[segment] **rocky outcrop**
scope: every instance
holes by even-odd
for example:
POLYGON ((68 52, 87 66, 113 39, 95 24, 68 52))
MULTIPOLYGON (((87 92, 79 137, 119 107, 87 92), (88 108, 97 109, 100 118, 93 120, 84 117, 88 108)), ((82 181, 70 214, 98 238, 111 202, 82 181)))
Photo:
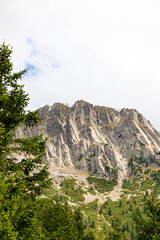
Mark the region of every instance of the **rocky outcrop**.
POLYGON ((144 117, 134 109, 130 109, 114 110, 116 109, 100 106, 94 106, 91 104, 81 100, 76 102, 72 107, 59 103, 55 104, 51 107, 47 105, 39 110, 40 115, 43 119, 38 127, 23 131, 23 127, 17 130, 16 135, 18 137, 24 137, 43 133, 44 137, 49 137, 47 144, 46 158, 44 160, 51 166, 67 167, 68 166, 103 177, 114 177, 118 176, 119 181, 122 181, 121 176, 125 177, 128 173, 135 174, 137 170, 138 172, 139 166, 144 167, 151 165, 158 168, 160 165, 160 135, 144 117), (137 156, 134 162, 130 160, 132 156, 137 156))

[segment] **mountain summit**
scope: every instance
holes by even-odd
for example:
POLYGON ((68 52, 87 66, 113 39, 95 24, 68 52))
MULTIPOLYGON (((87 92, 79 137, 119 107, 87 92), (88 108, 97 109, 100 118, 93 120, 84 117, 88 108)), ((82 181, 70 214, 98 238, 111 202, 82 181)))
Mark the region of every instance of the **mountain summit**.
POLYGON ((160 133, 154 129, 150 122, 145 119, 140 113, 133 109, 127 109, 115 110, 115 109, 102 106, 94 106, 86 101, 81 100, 76 102, 72 107, 60 103, 56 103, 51 107, 47 105, 39 109, 40 115, 43 119, 38 127, 24 131, 23 132, 21 127, 16 133, 16 136, 29 136, 33 134, 38 134, 43 133, 45 137, 49 137, 47 144, 46 155, 45 161, 48 162, 51 167, 57 166, 62 168, 65 167, 72 167, 97 176, 100 177, 111 178, 116 177, 121 180, 128 175, 140 175, 143 168, 150 166, 157 168, 160 166, 160 133))

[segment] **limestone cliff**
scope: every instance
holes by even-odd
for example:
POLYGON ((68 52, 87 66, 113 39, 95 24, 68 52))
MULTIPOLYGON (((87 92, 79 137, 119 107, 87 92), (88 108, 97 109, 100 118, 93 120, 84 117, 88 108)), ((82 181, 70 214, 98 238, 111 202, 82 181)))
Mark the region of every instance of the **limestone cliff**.
POLYGON ((157 168, 160 166, 160 133, 153 128, 150 122, 145 119, 140 113, 133 109, 129 109, 115 110, 116 109, 100 106, 94 106, 91 104, 81 100, 76 102, 72 107, 59 103, 54 104, 51 108, 47 105, 39 109, 40 115, 43 119, 38 127, 24 131, 20 128, 16 133, 17 137, 21 136, 22 137, 40 134, 43 133, 45 137, 49 137, 47 144, 47 152, 45 161, 52 167, 57 166, 61 167, 68 166, 103 177, 109 177, 118 176, 119 181, 122 180, 121 176, 125 177, 129 174, 140 174, 142 168, 150 165, 157 168))

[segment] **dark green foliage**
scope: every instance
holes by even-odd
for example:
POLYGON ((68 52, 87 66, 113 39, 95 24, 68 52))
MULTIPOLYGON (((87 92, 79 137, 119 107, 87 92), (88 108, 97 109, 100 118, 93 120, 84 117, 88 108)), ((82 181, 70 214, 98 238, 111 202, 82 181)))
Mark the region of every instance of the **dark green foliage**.
POLYGON ((147 161, 143 158, 142 154, 141 156, 137 157, 137 160, 139 164, 145 163, 147 161))
POLYGON ((129 206, 129 210, 132 211, 133 211, 133 207, 134 209, 132 201, 129 206))
POLYGON ((110 166, 106 165, 105 167, 107 172, 110 172, 110 166))
POLYGON ((148 175, 151 171, 151 169, 149 168, 145 170, 144 173, 144 174, 148 175))
POLYGON ((127 189, 129 189, 131 191, 137 190, 139 187, 139 179, 137 178, 130 178, 128 179, 124 179, 122 186, 122 188, 127 189))
MULTIPOLYGON (((121 229, 122 227, 123 229, 122 233, 123 231, 122 239, 130 239, 130 233, 132 230, 132 212, 133 211, 129 210, 130 206, 131 203, 133 207, 134 210, 135 206, 136 199, 135 199, 131 197, 130 200, 126 201, 128 200, 125 198, 121 198, 121 199, 117 201, 113 201, 110 199, 106 200, 108 201, 103 204, 104 213, 103 211, 103 215, 108 223, 113 224, 114 220, 114 219, 118 217, 120 220, 121 229), (106 204, 107 202, 107 206, 106 204)), ((141 202, 136 203, 141 207, 141 202)), ((108 225, 108 230, 109 232, 110 228, 108 225)), ((142 201, 141 199, 140 201, 142 201)))
POLYGON ((108 201, 107 201, 103 204, 106 206, 108 206, 108 201))
POLYGON ((44 189, 47 189, 51 184, 51 179, 49 179, 49 174, 47 165, 43 163, 42 158, 45 154, 45 144, 46 140, 41 136, 34 137, 26 139, 15 139, 14 134, 16 129, 22 124, 26 127, 30 127, 39 123, 40 119, 38 115, 38 111, 32 112, 24 110, 27 105, 29 100, 28 94, 23 90, 23 86, 19 82, 22 76, 26 71, 26 69, 17 73, 13 73, 13 67, 11 60, 12 49, 4 44, 0 46, 0 239, 41 239, 43 234, 42 233, 41 224, 36 217, 37 207, 39 201, 37 197, 41 195, 44 189))
POLYGON ((18 81, 26 71, 26 70, 16 73, 12 73, 12 69, 11 56, 12 50, 4 44, 0 48, 0 130, 1 134, 0 141, 0 159, 1 167, 0 169, 3 174, 8 177, 10 176, 14 179, 14 183, 12 187, 14 192, 18 191, 19 188, 21 192, 36 196, 41 194, 41 189, 42 189, 50 185, 49 173, 46 165, 43 163, 42 158, 45 154, 45 145, 46 139, 42 140, 42 136, 38 136, 26 139, 14 139, 14 132, 20 124, 25 124, 25 126, 32 126, 37 124, 40 120, 39 116, 37 111, 33 112, 26 112, 25 109, 29 101, 28 94, 25 93, 23 89, 23 85, 20 85, 18 81), (37 168, 37 172, 33 173, 37 168))
POLYGON ((71 178, 73 179, 65 179, 65 180, 61 182, 60 186, 62 186, 61 189, 61 191, 65 193, 67 195, 75 202, 80 201, 84 201, 83 191, 81 186, 77 185, 76 186, 76 182, 75 179, 71 178))
POLYGON ((62 204, 58 198, 57 199, 45 201, 42 206, 39 212, 38 217, 39 219, 42 223, 42 228, 45 235, 46 239, 74 239, 72 240, 77 239, 75 232, 75 228, 73 219, 72 221, 73 213, 67 203, 62 204))
POLYGON ((119 207, 122 207, 122 203, 123 205, 121 198, 119 202, 119 207))
POLYGON ((93 151, 90 155, 90 157, 95 157, 96 155, 95 151, 93 151))
POLYGON ((86 240, 93 240, 97 239, 95 234, 90 228, 90 231, 89 229, 83 239, 86 240))
POLYGON ((114 214, 112 213, 112 209, 110 207, 108 210, 108 215, 112 216, 110 215, 114 214))
POLYGON ((85 227, 83 219, 82 212, 78 209, 76 209, 74 213, 74 217, 73 218, 75 223, 75 227, 77 232, 77 239, 84 239, 84 231, 85 227))
POLYGON ((88 189, 88 193, 89 191, 92 195, 96 195, 96 193, 93 187, 91 185, 88 189))
POLYGON ((77 208, 74 210, 70 207, 66 201, 61 201, 61 197, 55 195, 53 199, 44 199, 39 207, 38 216, 37 216, 39 220, 42 224, 42 229, 45 237, 41 239, 49 239, 72 240, 76 240, 95 239, 94 234, 92 234, 90 230, 87 230, 87 225, 84 220, 84 217, 81 211, 77 208))
POLYGON ((100 207, 99 214, 103 214, 104 210, 102 204, 100 207))
MULTIPOLYGON (((42 195, 50 189, 52 182, 49 176, 48 166, 41 160, 45 155, 45 144, 47 140, 41 135, 28 138, 20 138, 16 139, 14 135, 17 128, 22 125, 24 130, 28 127, 32 127, 38 124, 40 120, 38 112, 25 111, 29 98, 23 89, 23 85, 20 85, 19 81, 26 70, 16 73, 12 72, 11 54, 12 50, 4 44, 0 47, 0 239, 9 240, 33 240, 68 239, 73 240, 86 239, 95 239, 93 232, 88 229, 84 223, 83 215, 79 209, 72 209, 63 198, 54 196, 54 199, 48 198, 42 198, 42 195)), ((80 195, 82 200, 83 194, 78 194, 82 191, 81 187, 75 187, 75 180, 71 179, 62 183, 62 188, 70 188, 74 190, 76 197, 80 195)))
POLYGON ((92 202, 88 203, 88 206, 93 209, 96 210, 98 210, 98 199, 96 199, 92 202))
POLYGON ((112 191, 114 186, 118 183, 117 182, 116 179, 111 179, 107 180, 103 178, 89 177, 87 179, 90 184, 94 183, 96 189, 101 193, 103 193, 107 191, 112 191))
POLYGON ((95 229, 96 228, 96 224, 95 221, 92 221, 91 228, 95 229))
POLYGON ((147 178, 141 182, 141 190, 143 191, 149 189, 151 189, 153 184, 156 184, 157 188, 157 193, 159 193, 160 191, 160 170, 148 169, 143 173, 146 173, 147 171, 147 178))
POLYGON ((152 176, 153 180, 157 182, 158 185, 160 185, 160 170, 156 170, 158 171, 154 171, 151 176, 152 176))
POLYGON ((154 155, 155 156, 150 156, 150 162, 153 163, 158 164, 156 165, 160 166, 160 159, 158 158, 154 155))
POLYGON ((157 198, 156 193, 153 189, 150 194, 148 194, 144 205, 144 209, 143 214, 139 207, 134 211, 133 215, 133 219, 135 223, 136 239, 141 240, 156 240, 160 239, 160 200, 157 198))
POLYGON ((153 184, 152 179, 148 178, 147 177, 145 181, 144 179, 141 183, 141 190, 144 191, 148 189, 151 189, 152 187, 152 182, 153 184))
POLYGON ((113 229, 109 230, 108 235, 106 239, 106 240, 109 239, 118 240, 122 239, 123 233, 121 223, 119 218, 117 217, 116 216, 113 220, 112 224, 112 228, 113 229))
POLYGON ((77 181, 73 178, 69 179, 64 179, 60 184, 60 186, 74 188, 76 183, 76 182, 77 181))
POLYGON ((91 164, 88 164, 88 171, 91 172, 92 168, 91 169, 91 164))
POLYGON ((132 155, 128 163, 128 165, 131 169, 131 174, 137 175, 141 175, 143 171, 142 172, 141 164, 146 164, 147 160, 142 157, 144 156, 140 155, 139 157, 135 155, 132 155))

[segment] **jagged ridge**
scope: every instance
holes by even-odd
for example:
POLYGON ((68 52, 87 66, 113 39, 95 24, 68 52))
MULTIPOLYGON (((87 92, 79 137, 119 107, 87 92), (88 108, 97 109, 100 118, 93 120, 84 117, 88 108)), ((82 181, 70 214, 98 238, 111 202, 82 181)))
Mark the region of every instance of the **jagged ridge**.
POLYGON ((134 174, 138 173, 139 165, 146 167, 146 166, 151 165, 158 168, 160 164, 159 156, 160 148, 160 133, 153 128, 149 121, 148 121, 139 113, 135 109, 130 109, 114 110, 116 109, 100 106, 95 106, 82 100, 76 102, 72 107, 59 103, 54 104, 51 108, 47 105, 40 109, 40 115, 43 119, 39 126, 33 129, 29 129, 23 132, 21 127, 16 133, 16 137, 29 136, 33 134, 39 134, 43 131, 44 137, 49 137, 47 144, 47 153, 45 161, 52 167, 56 166, 63 167, 65 166, 74 167, 101 177, 111 178, 112 177, 116 177, 118 171, 118 181, 120 185, 122 181, 129 173, 134 174), (128 166, 131 156, 135 155, 144 161, 132 161, 129 169, 128 166))

